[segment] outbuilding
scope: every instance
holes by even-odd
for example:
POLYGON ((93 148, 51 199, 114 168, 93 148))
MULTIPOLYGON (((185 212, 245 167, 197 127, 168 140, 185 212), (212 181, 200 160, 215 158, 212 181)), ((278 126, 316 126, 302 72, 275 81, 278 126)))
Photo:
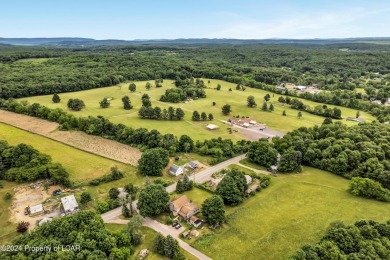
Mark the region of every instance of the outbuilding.
POLYGON ((30 217, 40 215, 44 213, 43 205, 42 204, 39 204, 35 205, 31 207, 30 206, 29 212, 30 210, 30 214, 28 215, 32 216, 30 217))
POLYGON ((219 129, 219 126, 213 124, 209 124, 205 127, 209 130, 215 130, 219 129))
POLYGON ((184 168, 175 164, 172 164, 169 170, 170 174, 172 174, 174 176, 178 176, 184 173, 184 168))
POLYGON ((74 195, 71 195, 61 198, 61 202, 64 210, 64 213, 67 214, 73 213, 73 212, 78 210, 78 204, 76 200, 74 195))

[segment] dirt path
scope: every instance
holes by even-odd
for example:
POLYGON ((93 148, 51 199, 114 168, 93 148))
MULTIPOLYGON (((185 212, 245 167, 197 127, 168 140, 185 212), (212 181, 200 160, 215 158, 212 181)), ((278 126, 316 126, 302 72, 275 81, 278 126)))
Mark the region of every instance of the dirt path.
POLYGON ((48 121, 37 118, 19 114, 2 110, 0 110, 0 122, 19 128, 26 131, 46 137, 85 151, 124 163, 136 166, 141 156, 141 152, 137 149, 121 143, 96 136, 90 135, 80 131, 58 131, 57 129, 59 125, 58 123, 48 121))

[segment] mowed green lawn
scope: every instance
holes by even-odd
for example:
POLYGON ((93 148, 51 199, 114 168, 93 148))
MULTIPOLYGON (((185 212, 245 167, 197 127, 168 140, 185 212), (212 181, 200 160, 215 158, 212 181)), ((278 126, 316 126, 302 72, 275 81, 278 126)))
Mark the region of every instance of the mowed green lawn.
POLYGON ((237 207, 227 207, 227 214, 230 222, 219 232, 207 238, 196 241, 193 246, 216 259, 285 259, 305 244, 317 242, 321 237, 330 223, 339 220, 349 224, 361 219, 371 219, 383 222, 390 219, 390 203, 385 203, 353 196, 347 192, 349 181, 333 174, 312 168, 306 167, 304 173, 298 174, 273 176, 271 186, 252 197, 237 207))
POLYGON ((110 172, 110 168, 116 165, 122 170, 126 172, 129 176, 133 176, 134 182, 138 182, 138 179, 135 174, 136 170, 134 167, 83 151, 74 148, 56 141, 34 134, 19 129, 5 124, 0 123, 0 140, 6 140, 11 145, 15 145, 23 143, 33 146, 36 149, 51 156, 54 162, 61 163, 66 169, 69 172, 71 180, 77 183, 86 181, 101 176, 110 172))
MULTIPOLYGON (((183 134, 187 134, 195 140, 202 140, 216 137, 229 138, 234 140, 238 140, 244 137, 238 133, 229 134, 227 130, 228 126, 221 123, 219 120, 227 120, 229 117, 238 115, 251 117, 275 130, 283 132, 287 132, 302 126, 309 127, 318 124, 322 124, 324 118, 303 112, 303 118, 298 120, 297 115, 298 111, 282 105, 277 102, 279 95, 270 93, 271 99, 268 103, 273 103, 275 110, 272 112, 265 112, 261 110, 265 95, 270 92, 256 89, 248 88, 244 91, 235 90, 235 84, 219 80, 212 80, 208 83, 208 79, 204 79, 207 87, 206 92, 207 98, 203 99, 199 99, 186 104, 182 103, 165 103, 158 101, 167 88, 175 87, 172 80, 164 80, 162 88, 153 88, 147 91, 145 87, 146 81, 136 82, 137 87, 137 91, 131 94, 128 88, 129 83, 123 83, 117 86, 88 90, 84 91, 60 94, 61 99, 61 103, 56 104, 51 101, 52 95, 40 96, 19 99, 22 100, 27 100, 31 103, 35 102, 53 108, 62 108, 67 110, 66 104, 69 98, 80 98, 85 102, 86 108, 79 112, 69 111, 76 115, 83 116, 93 115, 94 116, 101 115, 109 119, 115 123, 121 123, 135 128, 144 127, 150 129, 156 129, 163 133, 171 133, 179 136, 183 134), (186 113, 184 120, 180 121, 164 121, 140 119, 138 116, 138 111, 141 106, 141 97, 145 92, 151 97, 152 105, 167 108, 170 106, 177 107, 181 107, 186 113), (221 126, 219 130, 211 131, 206 130, 206 124, 210 121, 202 122, 204 121, 196 122, 191 121, 192 113, 195 109, 200 112, 212 113, 215 119, 211 123, 221 126), (124 95, 128 95, 135 109, 127 111, 123 109, 121 99, 124 95), (105 97, 113 98, 110 108, 104 109, 100 108, 99 103, 105 97), (248 95, 253 95, 258 105, 258 108, 247 108, 247 99, 248 95), (228 116, 224 116, 221 111, 222 106, 229 103, 232 107, 232 113, 228 116), (220 91, 213 89, 220 83, 222 87, 220 91), (283 110, 286 110, 287 116, 282 116, 283 110), (216 102, 216 106, 212 106, 212 102, 216 102), (228 90, 232 87, 232 91, 228 90)), ((356 114, 356 110, 340 107, 344 118, 350 116, 354 117, 356 114)), ((369 121, 374 120, 373 116, 361 111, 361 117, 369 121)), ((302 99, 303 103, 313 106, 321 104, 302 99)), ((350 125, 356 124, 353 122, 348 122, 342 121, 350 125)))

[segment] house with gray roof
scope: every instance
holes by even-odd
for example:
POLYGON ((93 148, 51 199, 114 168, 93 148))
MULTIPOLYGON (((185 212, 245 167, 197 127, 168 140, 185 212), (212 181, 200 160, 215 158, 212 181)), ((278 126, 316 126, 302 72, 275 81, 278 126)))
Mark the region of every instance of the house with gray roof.
POLYGON ((169 173, 173 175, 174 176, 178 176, 184 173, 184 168, 175 164, 172 164, 169 170, 169 173))

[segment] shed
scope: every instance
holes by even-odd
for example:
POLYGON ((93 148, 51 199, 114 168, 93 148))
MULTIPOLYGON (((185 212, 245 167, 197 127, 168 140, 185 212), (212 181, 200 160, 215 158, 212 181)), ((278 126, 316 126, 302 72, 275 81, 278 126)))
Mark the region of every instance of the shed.
POLYGON ((74 195, 71 195, 61 198, 61 202, 64 209, 65 214, 68 214, 73 212, 77 210, 78 210, 78 204, 76 200, 74 195))
POLYGON ((182 236, 185 238, 189 235, 190 232, 188 231, 184 231, 186 232, 183 232, 182 236))
POLYGON ((191 169, 195 169, 198 168, 199 165, 198 164, 196 161, 191 161, 190 163, 189 161, 189 166, 191 169))
POLYGON ((184 168, 175 164, 172 164, 169 170, 170 173, 175 176, 178 176, 184 173, 184 168))
POLYGON ((213 124, 209 124, 205 127, 209 130, 215 130, 219 129, 219 126, 213 124))
POLYGON ((29 211, 30 209, 30 216, 36 216, 44 213, 43 205, 42 204, 38 204, 36 205, 35 205, 31 207, 30 207, 29 211))
POLYGON ((192 230, 190 233, 190 235, 194 237, 198 237, 200 233, 198 233, 200 232, 196 230, 192 230))

